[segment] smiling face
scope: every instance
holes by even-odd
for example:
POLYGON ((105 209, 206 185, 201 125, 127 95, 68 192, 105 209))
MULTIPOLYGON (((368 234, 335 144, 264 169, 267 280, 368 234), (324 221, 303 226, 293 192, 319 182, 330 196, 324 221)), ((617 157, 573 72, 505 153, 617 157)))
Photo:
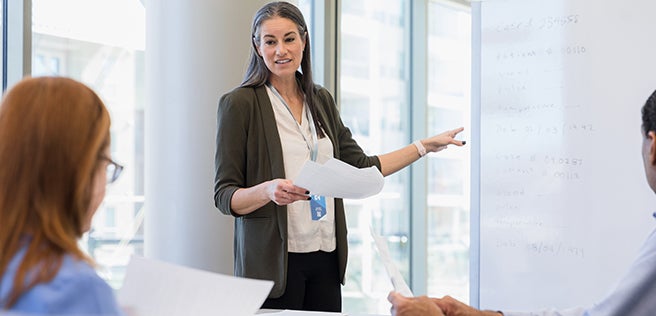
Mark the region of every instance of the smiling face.
POLYGON ((258 53, 263 59, 271 74, 270 80, 288 80, 293 79, 296 71, 301 65, 302 58, 305 45, 305 34, 300 34, 297 25, 290 19, 279 17, 274 17, 262 22, 259 32, 259 36, 255 42, 258 53))

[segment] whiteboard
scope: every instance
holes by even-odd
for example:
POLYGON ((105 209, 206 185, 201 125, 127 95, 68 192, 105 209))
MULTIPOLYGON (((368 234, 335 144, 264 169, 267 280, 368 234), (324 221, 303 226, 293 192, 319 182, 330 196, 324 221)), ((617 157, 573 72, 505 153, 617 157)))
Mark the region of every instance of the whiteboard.
POLYGON ((481 308, 529 311, 553 307, 588 306, 603 298, 624 273, 656 222, 652 215, 656 208, 656 199, 646 183, 641 160, 640 108, 656 86, 656 0, 617 1, 579 0, 489 0, 476 3, 474 20, 480 27, 474 53, 480 59, 479 80, 473 87, 480 89, 472 99, 481 102, 473 106, 480 123, 475 160, 479 187, 473 201, 473 227, 480 227, 472 248, 478 251, 472 261, 477 272, 478 293, 473 296, 481 308))

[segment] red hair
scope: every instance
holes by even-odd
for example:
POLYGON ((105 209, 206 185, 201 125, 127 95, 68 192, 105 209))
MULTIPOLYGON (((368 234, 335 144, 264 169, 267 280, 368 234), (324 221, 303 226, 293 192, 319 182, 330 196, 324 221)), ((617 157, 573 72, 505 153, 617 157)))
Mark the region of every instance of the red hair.
POLYGON ((9 308, 17 302, 20 296, 38 284, 48 282, 54 278, 65 254, 70 254, 79 259, 93 262, 78 248, 77 241, 83 234, 83 224, 88 215, 91 201, 91 189, 95 172, 100 165, 99 156, 109 145, 110 116, 102 101, 93 90, 78 81, 61 77, 37 77, 22 80, 6 93, 0 106, 0 221, 3 227, 0 231, 0 277, 6 273, 9 262, 26 243, 26 252, 20 264, 8 296, 0 304, 0 308, 9 308))

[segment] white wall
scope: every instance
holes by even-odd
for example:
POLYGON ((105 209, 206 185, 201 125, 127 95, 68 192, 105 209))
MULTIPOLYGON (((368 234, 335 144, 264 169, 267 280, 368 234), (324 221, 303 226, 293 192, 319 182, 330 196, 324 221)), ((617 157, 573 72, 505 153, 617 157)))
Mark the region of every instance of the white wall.
POLYGON ((228 274, 232 274, 233 218, 221 214, 213 205, 214 162, 217 100, 220 96, 240 84, 247 63, 252 18, 257 9, 268 1, 198 0, 193 1, 162 0, 146 2, 146 97, 145 122, 145 193, 146 197, 145 256, 187 266, 228 274))

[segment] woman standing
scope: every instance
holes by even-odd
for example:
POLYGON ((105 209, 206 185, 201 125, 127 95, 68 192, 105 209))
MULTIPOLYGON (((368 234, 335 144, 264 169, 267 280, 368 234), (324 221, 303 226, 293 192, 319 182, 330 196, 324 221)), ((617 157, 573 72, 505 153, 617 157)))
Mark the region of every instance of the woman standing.
POLYGON ((252 26, 252 45, 249 66, 241 86, 221 97, 218 109, 218 123, 215 163, 215 204, 222 213, 235 216, 235 275, 244 277, 273 280, 275 284, 263 308, 327 311, 341 311, 341 285, 344 281, 347 257, 346 223, 342 199, 310 196, 311 192, 294 185, 292 181, 298 174, 305 161, 310 160, 322 163, 331 158, 339 159, 358 168, 376 166, 385 177, 412 163, 428 152, 438 151, 450 144, 461 146, 465 143, 454 139, 463 128, 453 130, 419 141, 393 152, 378 156, 367 156, 353 139, 350 130, 343 125, 333 99, 329 91, 313 83, 310 59, 310 42, 305 21, 298 8, 287 2, 275 2, 264 5, 256 14, 252 26), (322 209, 319 215, 310 212, 310 207, 322 209))
POLYGON ((122 315, 111 289, 94 271, 91 260, 78 246, 78 239, 90 229, 92 218, 104 197, 106 184, 115 181, 122 169, 110 156, 109 113, 100 99, 91 89, 74 80, 60 77, 40 77, 23 80, 7 92, 0 107, 0 250, 0 314, 5 310, 19 314, 54 315, 122 315))

